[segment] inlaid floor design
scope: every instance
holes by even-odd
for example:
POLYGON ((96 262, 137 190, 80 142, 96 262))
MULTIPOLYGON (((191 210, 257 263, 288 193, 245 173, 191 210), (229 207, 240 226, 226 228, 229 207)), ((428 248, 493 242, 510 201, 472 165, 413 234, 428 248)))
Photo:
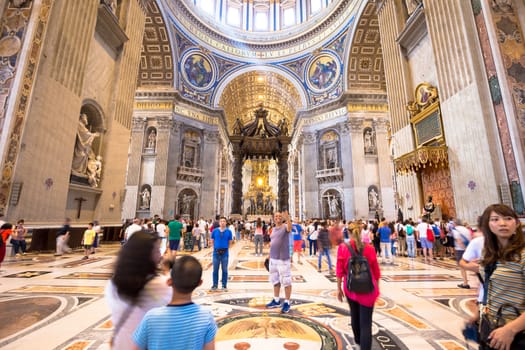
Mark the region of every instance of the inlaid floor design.
MULTIPOLYGON (((313 349, 318 350, 353 349, 355 344, 350 326, 348 304, 337 302, 335 285, 336 279, 329 271, 324 257, 321 272, 317 272, 317 257, 304 256, 300 265, 296 259, 292 267, 293 285, 291 313, 282 316, 278 311, 265 309, 264 305, 271 300, 272 290, 263 262, 265 257, 255 256, 254 245, 247 241, 240 241, 230 251, 228 292, 210 292, 212 267, 211 249, 190 253, 201 260, 204 267, 204 284, 194 292, 194 301, 210 307, 220 327, 216 339, 216 350, 237 349, 313 349)), ((116 244, 106 244, 87 260, 82 260, 82 252, 56 257, 51 254, 28 254, 22 258, 8 257, 2 265, 0 273, 0 334, 0 349, 109 349, 108 343, 112 330, 109 311, 103 296, 105 284, 111 276, 114 260, 120 246, 116 244)), ((464 321, 476 308, 475 302, 477 281, 473 274, 469 279, 472 289, 458 289, 461 278, 453 260, 437 260, 429 264, 419 259, 396 258, 395 265, 381 265, 382 277, 380 282, 381 296, 375 306, 373 324, 373 349, 467 349, 461 331, 464 321)), ((332 252, 332 263, 336 266, 335 248, 332 252)))

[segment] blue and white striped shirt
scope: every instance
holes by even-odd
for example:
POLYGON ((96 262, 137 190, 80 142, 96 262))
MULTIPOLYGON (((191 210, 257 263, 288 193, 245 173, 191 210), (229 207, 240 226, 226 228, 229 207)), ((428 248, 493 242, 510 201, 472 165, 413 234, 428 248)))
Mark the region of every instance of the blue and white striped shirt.
POLYGON ((146 314, 136 330, 133 336, 134 341, 140 349, 156 350, 167 349, 201 350, 204 345, 214 340, 218 328, 212 315, 211 311, 198 304, 191 303, 182 305, 170 305, 152 309, 146 314))

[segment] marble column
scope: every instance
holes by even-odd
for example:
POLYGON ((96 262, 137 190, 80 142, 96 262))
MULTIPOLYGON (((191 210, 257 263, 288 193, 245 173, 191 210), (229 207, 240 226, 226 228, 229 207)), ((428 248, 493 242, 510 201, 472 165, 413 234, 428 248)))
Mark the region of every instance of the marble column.
POLYGON ((279 174, 278 181, 278 211, 289 211, 289 185, 288 162, 288 151, 284 151, 279 154, 278 163, 278 170, 279 174))
POLYGON ((345 199, 345 204, 354 209, 346 214, 350 216, 349 218, 368 218, 368 197, 367 190, 369 178, 366 173, 364 150, 363 136, 364 119, 360 117, 354 117, 350 116, 348 122, 349 128, 349 138, 351 142, 351 148, 348 154, 351 155, 352 165, 351 169, 345 169, 345 180, 347 176, 351 179, 352 183, 350 190, 350 198, 345 199))
POLYGON ((387 137, 387 131, 389 127, 389 121, 385 118, 380 119, 373 120, 373 128, 376 135, 377 157, 377 162, 380 188, 381 190, 381 200, 383 212, 383 216, 389 220, 394 220, 397 218, 395 210, 393 184, 393 166, 390 149, 387 137))
POLYGON ((216 212, 217 195, 219 192, 219 179, 220 169, 218 169, 220 163, 219 159, 220 145, 219 135, 218 131, 212 130, 204 130, 204 141, 202 157, 202 163, 205 168, 206 174, 206 180, 201 184, 200 208, 199 212, 201 216, 209 218, 215 217, 216 212))
POLYGON ((166 194, 167 176, 170 132, 173 122, 170 116, 161 116, 156 118, 156 131, 157 133, 155 146, 155 166, 154 177, 151 196, 150 211, 153 214, 159 214, 166 218, 168 213, 164 210, 166 194))
POLYGON ((319 154, 317 144, 317 134, 314 132, 303 132, 301 158, 303 178, 303 198, 304 210, 306 218, 320 217, 319 210, 319 185, 316 177, 316 173, 318 165, 318 160, 319 154))
POLYGON ((348 120, 343 122, 337 123, 337 127, 340 135, 340 151, 341 157, 340 166, 343 172, 342 191, 343 189, 343 198, 341 198, 344 210, 343 215, 343 219, 351 219, 355 218, 355 204, 353 199, 354 195, 354 189, 353 191, 354 184, 353 173, 354 169, 353 164, 352 149, 351 126, 348 120))
POLYGON ((232 199, 231 214, 238 214, 242 215, 242 172, 243 158, 238 144, 234 145, 233 155, 234 159, 233 158, 232 177, 232 199))
POLYGON ((126 195, 124 201, 122 214, 124 219, 133 219, 136 215, 140 176, 141 169, 142 153, 144 142, 145 129, 147 120, 146 116, 135 116, 132 121, 132 126, 130 144, 130 150, 127 175, 126 180, 126 195))

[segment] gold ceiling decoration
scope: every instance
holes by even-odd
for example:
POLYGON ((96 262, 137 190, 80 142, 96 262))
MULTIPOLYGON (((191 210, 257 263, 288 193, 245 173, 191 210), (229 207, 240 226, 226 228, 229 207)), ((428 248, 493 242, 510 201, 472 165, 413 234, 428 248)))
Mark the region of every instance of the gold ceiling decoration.
POLYGON ((448 165, 448 155, 447 146, 423 146, 394 160, 395 164, 395 169, 398 173, 405 174, 418 171, 422 168, 431 167, 439 168, 448 165))
POLYGON ((225 88, 222 93, 219 105, 224 109, 228 124, 228 128, 231 133, 236 119, 240 117, 243 126, 254 119, 254 111, 262 105, 264 109, 269 110, 268 119, 277 126, 283 117, 287 120, 289 125, 293 125, 293 123, 297 110, 302 107, 300 95, 295 86, 282 76, 273 72, 253 71, 241 75, 232 80, 225 88))

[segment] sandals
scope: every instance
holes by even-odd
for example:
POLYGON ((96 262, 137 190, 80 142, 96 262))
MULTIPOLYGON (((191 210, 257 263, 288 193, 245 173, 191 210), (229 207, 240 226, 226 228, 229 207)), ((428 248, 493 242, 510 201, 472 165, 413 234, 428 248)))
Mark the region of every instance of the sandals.
POLYGON ((467 284, 459 284, 458 287, 461 288, 466 289, 470 289, 470 286, 467 284))

